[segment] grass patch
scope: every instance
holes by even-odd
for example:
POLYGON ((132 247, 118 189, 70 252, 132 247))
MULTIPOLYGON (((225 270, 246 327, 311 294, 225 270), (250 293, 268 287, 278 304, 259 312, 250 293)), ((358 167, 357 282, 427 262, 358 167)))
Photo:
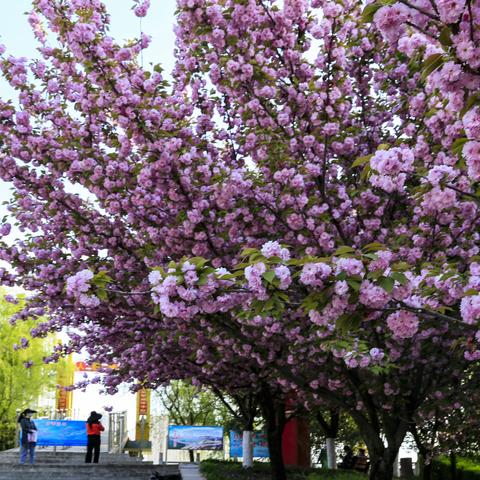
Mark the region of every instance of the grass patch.
MULTIPOLYGON (((480 464, 477 458, 475 459, 463 457, 457 457, 457 477, 463 480, 480 480, 480 464)), ((450 468, 450 459, 447 457, 440 457, 433 461, 433 476, 435 480, 451 480, 452 477, 450 468)))
MULTIPOLYGON (((201 463, 200 469, 206 480, 270 480, 270 463, 255 463, 253 469, 243 469, 241 463, 235 462, 207 460, 201 463)), ((366 480, 369 476, 355 472, 350 472, 322 469, 304 469, 293 467, 287 467, 287 475, 289 480, 366 480)))

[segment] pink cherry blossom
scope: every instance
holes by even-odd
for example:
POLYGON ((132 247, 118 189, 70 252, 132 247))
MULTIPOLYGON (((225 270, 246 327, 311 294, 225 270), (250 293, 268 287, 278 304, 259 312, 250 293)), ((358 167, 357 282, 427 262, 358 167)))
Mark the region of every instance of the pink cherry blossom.
POLYGON ((392 332, 394 336, 399 339, 407 339, 413 337, 417 333, 419 326, 419 321, 418 317, 414 314, 407 311, 402 310, 391 314, 387 318, 387 324, 389 328, 392 332))

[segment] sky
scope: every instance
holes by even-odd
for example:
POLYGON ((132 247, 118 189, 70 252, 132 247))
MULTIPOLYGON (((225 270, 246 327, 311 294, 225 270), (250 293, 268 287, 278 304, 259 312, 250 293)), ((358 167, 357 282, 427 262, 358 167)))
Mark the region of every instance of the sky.
MULTIPOLYGON (((138 36, 141 30, 152 37, 152 43, 148 50, 143 53, 144 64, 155 63, 161 63, 166 73, 172 70, 174 61, 173 54, 175 40, 173 30, 175 20, 174 15, 177 0, 153 0, 148 16, 140 21, 131 10, 134 0, 104 0, 111 17, 111 33, 116 40, 130 39, 138 36)), ((37 57, 36 44, 25 14, 31 8, 31 0, 11 0, 3 6, 0 21, 0 40, 7 48, 7 54, 32 58, 37 57)), ((0 220, 5 215, 6 211, 2 203, 10 198, 9 186, 0 180, 0 220)), ((12 98, 12 92, 6 82, 0 79, 0 98, 12 98)))

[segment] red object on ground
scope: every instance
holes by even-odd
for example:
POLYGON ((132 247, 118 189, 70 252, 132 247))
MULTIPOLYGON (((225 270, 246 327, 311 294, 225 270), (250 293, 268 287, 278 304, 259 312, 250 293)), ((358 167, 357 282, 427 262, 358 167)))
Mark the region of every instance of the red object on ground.
POLYGON ((282 445, 282 450, 285 464, 306 467, 310 467, 310 450, 309 427, 308 421, 303 418, 299 418, 295 417, 288 421, 283 432, 282 445))

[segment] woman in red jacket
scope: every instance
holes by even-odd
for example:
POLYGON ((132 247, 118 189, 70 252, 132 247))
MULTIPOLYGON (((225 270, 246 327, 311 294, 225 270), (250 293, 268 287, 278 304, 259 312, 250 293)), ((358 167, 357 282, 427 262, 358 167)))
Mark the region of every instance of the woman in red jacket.
POLYGON ((93 453, 93 463, 98 463, 100 454, 101 432, 105 430, 103 426, 99 420, 101 419, 102 415, 94 411, 92 411, 88 419, 86 424, 87 436, 88 440, 87 443, 87 451, 85 461, 87 463, 92 463, 92 451, 93 453))

